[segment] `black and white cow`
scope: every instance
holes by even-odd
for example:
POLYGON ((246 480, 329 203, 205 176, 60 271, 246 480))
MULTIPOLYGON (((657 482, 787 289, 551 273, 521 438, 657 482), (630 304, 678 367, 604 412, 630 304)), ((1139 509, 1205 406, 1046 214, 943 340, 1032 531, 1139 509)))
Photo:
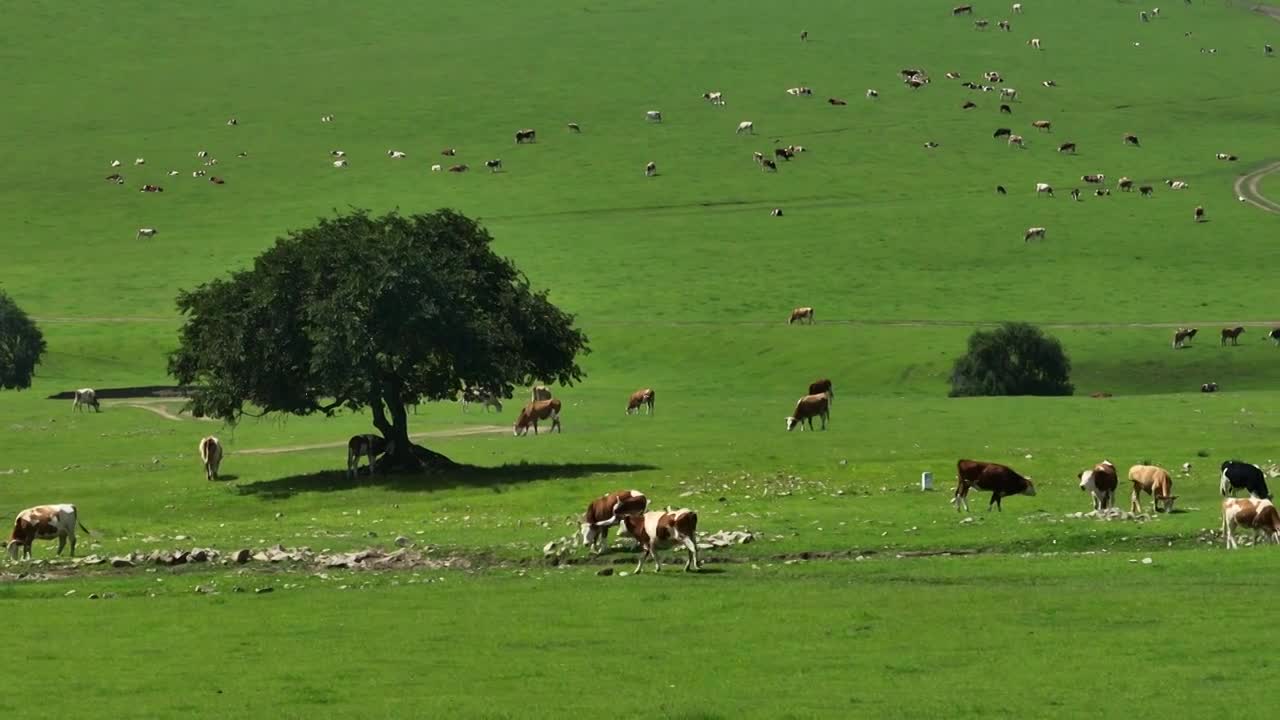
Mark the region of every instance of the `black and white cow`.
POLYGON ((1262 499, 1271 498, 1266 482, 1264 473, 1258 466, 1236 460, 1228 460, 1221 465, 1220 490, 1223 496, 1234 495, 1236 490, 1243 489, 1247 491, 1251 497, 1262 499))

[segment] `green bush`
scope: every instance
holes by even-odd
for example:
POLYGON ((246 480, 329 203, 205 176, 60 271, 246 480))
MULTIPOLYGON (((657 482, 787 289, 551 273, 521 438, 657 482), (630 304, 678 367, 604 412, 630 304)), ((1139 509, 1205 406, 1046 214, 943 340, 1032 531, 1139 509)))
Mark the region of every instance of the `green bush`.
POLYGON ((1038 327, 1025 323, 1005 323, 993 331, 976 331, 969 337, 967 353, 956 361, 951 376, 951 397, 978 396, 1014 396, 1019 395, 1060 396, 1073 394, 1074 388, 1070 381, 1071 364, 1058 340, 1045 335, 1038 327))

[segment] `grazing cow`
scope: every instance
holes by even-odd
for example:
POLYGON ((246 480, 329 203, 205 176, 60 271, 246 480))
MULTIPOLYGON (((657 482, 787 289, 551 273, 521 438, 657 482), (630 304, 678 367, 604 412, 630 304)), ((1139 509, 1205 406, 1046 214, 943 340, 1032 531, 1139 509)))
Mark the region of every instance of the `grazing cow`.
POLYGON ((1143 492, 1152 495, 1154 512, 1161 512, 1162 505, 1164 512, 1168 513, 1172 512, 1176 496, 1172 495, 1172 480, 1170 474, 1163 468, 1151 465, 1135 465, 1130 468, 1128 477, 1132 484, 1130 512, 1143 513, 1140 497, 1143 492))
POLYGON ((1196 223, 1203 222, 1205 217, 1205 209, 1201 206, 1197 206, 1193 212, 1193 218, 1196 223))
POLYGON ((1226 153, 1218 153, 1214 156, 1219 160, 1234 161, 1238 160, 1238 156, 1226 153))
POLYGON ((703 94, 703 98, 707 100, 714 105, 724 105, 724 101, 721 92, 717 91, 712 91, 703 94))
POLYGON ((1013 88, 1009 87, 1001 88, 1001 99, 1008 98, 1011 102, 1016 101, 1017 95, 1017 90, 1013 88))
POLYGON ((567 129, 574 133, 580 133, 581 131, 579 124, 574 122, 567 123, 567 129))
POLYGON ((763 153, 756 151, 758 152, 753 152, 753 157, 754 161, 758 164, 762 163, 765 158, 764 157, 763 153))
POLYGON ((144 158, 136 158, 135 161, 135 165, 137 166, 144 165, 146 162, 144 158))
POLYGON ((438 172, 442 171, 443 167, 441 164, 433 164, 430 168, 431 172, 438 172))
POLYGON ((1114 498, 1118 483, 1118 479, 1115 467, 1110 461, 1105 460, 1090 470, 1085 470, 1078 475, 1081 490, 1090 492, 1093 497, 1094 511, 1104 511, 1114 506, 1114 498))
POLYGON ((996 185, 996 192, 1001 195, 1007 195, 1007 191, 1003 185, 996 185))
POLYGON ((783 210, 780 208, 773 208, 770 212, 770 216, 775 217, 779 217, 783 216, 783 210))
POLYGON ((1274 50, 1272 44, 1264 44, 1264 56, 1270 57, 1274 55, 1274 50))
POLYGON ((536 131, 533 129, 526 128, 516 131, 515 136, 515 144, 532 143, 536 142, 536 131))
POLYGON ((207 150, 202 150, 197 152, 197 157, 201 159, 207 158, 209 154, 207 150))
POLYGON ((829 402, 833 404, 833 388, 832 381, 827 378, 823 378, 809 384, 808 395, 815 395, 824 394, 828 395, 829 402))
POLYGON ((997 71, 988 71, 983 73, 983 77, 986 81, 999 83, 1004 82, 1001 73, 997 71))
POLYGON ((1139 15, 1140 17, 1140 21, 1144 23, 1149 22, 1149 17, 1146 11, 1140 11, 1139 15))
POLYGON ((92 407, 96 412, 100 412, 100 405, 97 399, 95 390, 91 388, 81 388, 74 391, 73 406, 73 412, 81 410, 84 407, 92 407))
POLYGON ((1019 3, 1014 3, 1011 7, 1011 11, 1016 14, 1021 14, 1023 9, 1022 5, 1019 1, 1019 3))
POLYGON ((761 163, 761 167, 763 171, 773 172, 777 172, 777 166, 774 160, 765 159, 761 163))
POLYGON ((1184 181, 1176 180, 1166 180, 1165 183, 1168 186, 1173 190, 1178 190, 1187 189, 1190 185, 1184 181))
POLYGON ((1139 186, 1139 192, 1142 197, 1151 197, 1153 194, 1153 187, 1149 185, 1139 186))
POLYGON ((655 391, 649 387, 635 391, 629 398, 625 414, 629 415, 634 413, 638 414, 641 407, 644 407, 646 414, 652 415, 654 411, 655 397, 655 391))
POLYGON ((1012 130, 1009 128, 1005 128, 997 128, 993 133, 992 137, 996 139, 1003 137, 1008 137, 1012 135, 1012 130))
POLYGON ((216 436, 208 436, 201 439, 198 445, 199 452, 206 474, 207 480, 217 480, 219 469, 223 456, 223 450, 220 442, 216 436))
MULTIPOLYGON (((906 84, 913 89, 918 89, 929 82, 927 79, 920 76, 915 76, 905 81, 906 84)), ((868 95, 868 97, 878 97, 878 92, 874 95, 868 95)))
POLYGON ((592 501, 581 518, 580 536, 583 544, 597 554, 603 551, 608 539, 609 528, 623 522, 626 517, 643 515, 648 508, 648 499, 644 494, 636 490, 620 490, 605 495, 592 501))
POLYGON ((374 474, 374 460, 388 450, 389 442, 382 435, 370 434, 354 435, 349 439, 347 459, 347 477, 354 479, 358 474, 360 458, 362 455, 367 456, 369 473, 374 474))
POLYGON ((207 175, 207 171, 201 170, 197 170, 192 172, 192 177, 194 178, 203 177, 207 175))
POLYGON ((833 106, 845 106, 848 104, 846 100, 832 97, 828 99, 828 103, 833 106))
POLYGON ((1217 383, 1211 382, 1202 384, 1200 389, 1202 393, 1212 393, 1217 391, 1218 387, 1217 383))
POLYGON ((406 152, 391 149, 387 151, 387 156, 392 159, 403 159, 407 157, 406 152))
POLYGON ((58 542, 57 554, 60 556, 69 539, 71 557, 75 556, 77 527, 87 533, 91 532, 79 522, 76 507, 71 504, 58 504, 32 507, 22 511, 16 516, 11 536, 7 544, 7 553, 11 560, 30 559, 32 543, 37 539, 47 540, 57 538, 58 542))
POLYGON ((815 312, 813 307, 806 306, 794 308, 791 312, 788 322, 790 325, 799 322, 803 323, 806 321, 810 324, 814 323, 815 316, 815 312))
POLYGON ((1009 32, 1011 31, 1011 26, 1009 20, 1002 20, 998 22, 998 26, 1002 31, 1009 32))
POLYGON ((1065 142, 1058 147, 1058 152, 1062 153, 1069 152, 1073 154, 1076 152, 1077 146, 1075 142, 1065 142))
POLYGON ((1280 346, 1280 328, 1275 328, 1267 334, 1263 340, 1270 339, 1278 346, 1280 346))
POLYGON ((1052 186, 1046 183, 1036 183, 1035 190, 1038 196, 1041 194, 1047 194, 1050 198, 1054 197, 1054 192, 1052 186))
POLYGON ((1094 191, 1095 197, 1101 197, 1110 196, 1111 192, 1110 188, 1099 188, 1094 191))
POLYGON ((1031 38, 1027 43, 1028 45, 1037 50, 1041 50, 1041 40, 1038 38, 1031 38))
POLYGON ((813 94, 811 88, 802 86, 800 87, 794 87, 786 90, 787 94, 794 96, 808 96, 813 94))
POLYGON ((1245 332, 1245 328, 1238 326, 1233 328, 1223 328, 1221 331, 1220 345, 1225 346, 1229 341, 1232 346, 1238 345, 1238 336, 1245 332))
POLYGON ((149 238, 154 237, 158 232, 155 228, 149 227, 138 228, 136 239, 149 238))
POLYGON ((1013 146, 1017 146, 1021 148, 1025 148, 1024 139, 1021 135, 1011 134, 1008 139, 1008 145, 1013 146))
POLYGON ((140 191, 149 193, 156 192, 164 192, 162 187, 150 184, 145 184, 141 187, 140 191))
POLYGON ((1270 500, 1253 498, 1228 498, 1223 501, 1223 522, 1222 529, 1227 549, 1237 549, 1238 545, 1234 531, 1241 526, 1253 529, 1255 533, 1255 541, 1260 534, 1265 542, 1280 543, 1280 513, 1270 500))
POLYGON ((957 462, 957 473, 958 483, 951 501, 958 511, 968 512, 967 494, 971 488, 993 493, 987 511, 993 506, 1002 513, 1002 497, 1022 494, 1035 497, 1036 492, 1033 482, 1004 465, 963 459, 957 462))
POLYGON ((114 160, 110 163, 110 167, 115 168, 119 167, 123 164, 118 160, 114 160))
POLYGON ((225 184, 225 180, 217 176, 209 177, 211 183, 218 185, 225 184))
POLYGON ((1079 188, 1073 188, 1070 193, 1071 199, 1074 201, 1079 201, 1081 194, 1079 188))
POLYGON ((447 148, 442 150, 440 154, 443 156, 456 156, 457 153, 456 148, 447 148))
POLYGON ((513 435, 518 436, 527 435, 528 429, 532 425, 536 437, 538 433, 538 421, 549 418, 551 422, 551 431, 562 431, 560 415, 562 405, 560 400, 554 399, 534 401, 526 405, 521 411, 513 427, 513 435))
POLYGON ((1047 88, 1053 88, 1058 86, 1054 80, 1045 80, 1047 81, 1042 81, 1042 85, 1047 88))
POLYGON ((1177 328, 1174 333, 1172 347, 1175 349, 1179 349, 1187 345, 1195 336, 1199 328, 1177 328))
POLYGON ((1128 145, 1132 145, 1136 147, 1140 146, 1140 142, 1138 136, 1130 133, 1123 134, 1122 144, 1128 145))
POLYGON ((619 531, 620 536, 624 534, 631 536, 640 544, 643 552, 634 572, 638 575, 642 570, 645 558, 653 558, 655 572, 660 572, 660 564, 656 551, 661 548, 677 544, 683 546, 687 552, 685 571, 696 571, 700 569, 697 556, 697 514, 689 509, 672 510, 669 506, 665 511, 649 511, 640 516, 634 515, 626 516, 619 531))
POLYGON ((225 123, 229 126, 237 126, 238 122, 237 118, 232 117, 225 123))
POLYGON ((340 158, 345 157, 346 154, 344 150, 336 149, 330 152, 331 157, 340 158))
POLYGON ((104 180, 117 184, 123 184, 124 180, 124 176, 118 173, 113 173, 113 174, 106 176, 104 180))
POLYGON ((979 19, 974 21, 975 29, 981 30, 987 28, 989 25, 989 21, 985 19, 979 19))
POLYGON ((812 421, 815 416, 821 418, 821 430, 826 430, 830 415, 831 396, 826 393, 806 395, 798 400, 792 415, 786 418, 786 426, 788 433, 798 425, 803 433, 806 422, 810 431, 814 430, 812 421))
POLYGON ((485 166, 489 168, 493 172, 498 172, 502 170, 502 163, 501 159, 493 159, 491 160, 485 161, 485 166))
POLYGON ((971 101, 965 101, 962 106, 962 109, 966 110, 969 109, 976 108, 977 104, 971 101))
POLYGON ((946 72, 944 76, 948 79, 960 79, 960 74, 956 72, 946 72))
POLYGON ((924 148, 929 149, 934 149, 940 146, 939 144, 933 141, 927 141, 923 146, 924 148))
POLYGON ((749 134, 754 134, 754 126, 752 121, 741 121, 737 127, 736 134, 748 133, 749 134))
POLYGON ((1012 108, 1007 104, 1000 104, 1000 112, 1003 114, 1012 114, 1012 108))
POLYGON ((1270 499, 1271 495, 1267 486, 1263 470, 1255 465, 1236 460, 1228 460, 1221 464, 1220 491, 1223 496, 1233 495, 1236 490, 1245 489, 1251 497, 1258 499, 1270 499))
POLYGON ((964 14, 972 14, 973 10, 972 5, 960 5, 953 8, 953 15, 956 16, 964 14))
POLYGON ((536 385, 531 388, 531 402, 534 402, 552 399, 552 394, 550 389, 544 385, 536 385))
POLYGON ((1038 120, 1032 122, 1031 126, 1036 129, 1041 130, 1048 132, 1051 132, 1051 127, 1052 123, 1048 120, 1038 120))
POLYGON ((1125 177, 1121 177, 1118 182, 1118 188, 1122 191, 1127 192, 1131 192, 1133 188, 1133 183, 1132 179, 1125 177))
POLYGON ((877 90, 873 89, 867 89, 865 94, 867 98, 872 99, 878 98, 879 94, 877 90))
POLYGON ((503 408, 499 397, 495 394, 483 388, 472 386, 464 389, 462 395, 462 408, 465 413, 471 404, 481 404, 484 411, 488 411, 491 407, 497 412, 501 412, 503 408))
POLYGON ((774 151, 774 155, 775 159, 778 158, 788 161, 794 156, 794 152, 788 148, 776 148, 774 151))
POLYGON ((449 167, 447 171, 454 173, 460 173, 469 171, 469 166, 466 164, 457 164, 449 167))
POLYGON ((344 159, 340 160, 337 160, 332 163, 335 168, 344 168, 348 167, 348 161, 344 159))
POLYGON ((1081 181, 1093 184, 1101 184, 1105 182, 1105 174, 1087 174, 1082 176, 1081 177, 1081 181))
POLYGON ((645 117, 646 120, 654 122, 662 122, 662 113, 659 111, 647 111, 645 117))
POLYGON ((1024 243, 1034 238, 1037 238, 1041 240, 1045 240, 1046 228, 1042 227, 1030 227, 1025 231, 1024 238, 1024 243))
POLYGON ((646 177, 651 177, 656 175, 656 162, 651 161, 646 164, 644 169, 644 173, 646 177))
POLYGON ((800 35, 800 39, 803 41, 807 41, 808 33, 807 31, 802 31, 800 35))
POLYGON ((333 115, 324 115, 320 118, 322 123, 328 123, 333 121, 333 115))

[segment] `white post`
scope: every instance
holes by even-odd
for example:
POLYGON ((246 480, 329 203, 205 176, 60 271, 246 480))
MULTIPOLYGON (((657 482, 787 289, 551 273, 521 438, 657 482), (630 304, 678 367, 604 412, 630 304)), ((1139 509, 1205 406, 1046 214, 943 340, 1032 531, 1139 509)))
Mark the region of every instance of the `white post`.
POLYGON ((921 491, 929 491, 933 489, 933 476, 931 472, 927 471, 921 473, 921 491))

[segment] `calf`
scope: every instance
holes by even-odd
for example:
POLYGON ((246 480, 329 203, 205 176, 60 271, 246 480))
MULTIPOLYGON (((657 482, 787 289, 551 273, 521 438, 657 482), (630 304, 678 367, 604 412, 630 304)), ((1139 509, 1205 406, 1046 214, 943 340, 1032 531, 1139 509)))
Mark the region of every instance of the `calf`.
POLYGON ((73 411, 81 410, 84 407, 92 407, 96 412, 100 412, 100 406, 96 396, 95 390, 91 388, 82 388, 74 391, 73 407, 73 411))
POLYGON ((1078 188, 1073 188, 1070 193, 1070 195, 1073 201, 1079 201, 1081 193, 1078 188))
POLYGON ((654 411, 655 397, 655 393, 653 389, 649 388, 645 388, 640 390, 635 391, 629 398, 626 410, 627 415, 634 413, 638 414, 641 407, 645 408, 646 414, 652 415, 654 411))
POLYGON ((1269 500, 1253 498, 1238 499, 1230 498, 1223 500, 1223 532, 1227 549, 1237 549, 1238 545, 1234 533, 1237 527, 1241 526, 1253 529, 1256 537, 1260 534, 1266 542, 1280 543, 1280 516, 1275 505, 1269 500))
POLYGON ((1231 345, 1238 345, 1238 337, 1245 332, 1245 328, 1240 326, 1232 328, 1223 328, 1221 331, 1221 335, 1220 344, 1224 346, 1230 342, 1231 345))
POLYGON ((1271 499, 1264 472, 1258 466, 1236 460, 1229 460, 1221 463, 1220 492, 1224 497, 1233 495, 1236 490, 1245 489, 1251 497, 1257 499, 1271 499))
POLYGON ((1186 346, 1195 336, 1198 331, 1198 328, 1177 328, 1174 333, 1172 346, 1175 350, 1186 346))
POLYGON ((1002 114, 1012 114, 1012 108, 1007 104, 1001 104, 999 109, 1002 114))
POLYGON ((1032 38, 1026 43, 1034 49, 1039 50, 1042 50, 1041 44, 1041 40, 1038 38, 1032 38))
POLYGON ((1033 497, 1036 493, 1034 485, 1030 478, 1026 478, 1004 465, 963 459, 957 461, 957 473, 958 483, 951 502, 958 510, 969 511, 967 495, 971 487, 992 493, 987 511, 994 505, 998 511, 1002 511, 1001 498, 1008 496, 1022 494, 1033 497))
POLYGON ((1025 147, 1024 143, 1024 139, 1022 136, 1014 134, 1015 135, 1010 135, 1007 142, 1011 146, 1017 146, 1021 148, 1025 147))
POLYGON ((9 556, 13 561, 31 558, 31 547, 35 539, 49 540, 57 537, 58 547, 57 554, 60 556, 69 539, 71 557, 75 556, 77 527, 87 533, 91 532, 79 522, 76 507, 72 504, 58 504, 32 507, 22 511, 16 516, 14 526, 6 548, 9 556))
POLYGON ((1042 227, 1030 227, 1025 231, 1024 238, 1024 243, 1032 239, 1036 239, 1045 240, 1046 228, 1042 227))
POLYGON ((528 429, 532 425, 535 437, 538 433, 538 421, 549 418, 551 422, 551 431, 562 431, 560 415, 562 405, 560 400, 556 399, 533 401, 522 409, 513 427, 513 436, 520 436, 527 435, 528 429))
POLYGON ((786 418, 786 427, 788 432, 792 431, 798 424, 804 432, 804 426, 806 422, 810 431, 814 430, 812 421, 815 416, 821 418, 821 429, 826 431, 830 413, 830 396, 824 393, 807 395, 799 399, 792 415, 786 418))
POLYGON ((223 454, 223 449, 217 437, 213 436, 208 436, 201 439, 198 445, 199 452, 206 474, 206 479, 212 481, 218 478, 219 469, 223 454))
POLYGON ((386 453, 390 443, 381 435, 369 434, 351 436, 348 443, 347 466, 347 477, 353 479, 358 475, 360 457, 363 455, 368 457, 368 466, 370 474, 374 474, 374 462, 376 457, 386 453))
POLYGON ((622 522, 628 517, 643 515, 647 509, 648 499, 644 494, 636 490, 621 490, 604 495, 591 502, 581 518, 580 536, 583 544, 596 553, 601 553, 607 543, 609 528, 622 522))
POLYGON ((810 325, 814 322, 815 316, 814 308, 806 306, 796 308, 791 312, 788 323, 793 324, 797 322, 803 322, 807 321, 810 325))
POLYGON ((656 553, 658 549, 676 544, 682 545, 687 551, 686 571, 695 571, 700 570, 697 555, 697 513, 688 509, 673 510, 669 508, 664 511, 655 511, 645 512, 642 516, 630 515, 625 517, 619 533, 630 535, 640 544, 643 552, 634 572, 638 575, 642 570, 645 558, 653 558, 655 572, 660 571, 660 563, 656 553))
POLYGON ((528 128, 519 130, 515 134, 515 144, 532 143, 536 142, 536 131, 533 129, 528 128))
POLYGON ((1083 471, 1078 475, 1081 490, 1090 492, 1093 498, 1094 511, 1104 511, 1114 506, 1114 500, 1115 492, 1118 486, 1118 479, 1115 466, 1109 461, 1104 460, 1092 469, 1083 471))
POLYGON ((1171 495, 1172 487, 1172 480, 1170 474, 1163 468, 1151 465, 1135 465, 1130 468, 1128 477, 1132 484, 1130 512, 1143 513, 1140 497, 1143 492, 1152 495, 1154 512, 1160 512, 1163 504, 1163 511, 1167 513, 1172 512, 1176 496, 1171 495))

